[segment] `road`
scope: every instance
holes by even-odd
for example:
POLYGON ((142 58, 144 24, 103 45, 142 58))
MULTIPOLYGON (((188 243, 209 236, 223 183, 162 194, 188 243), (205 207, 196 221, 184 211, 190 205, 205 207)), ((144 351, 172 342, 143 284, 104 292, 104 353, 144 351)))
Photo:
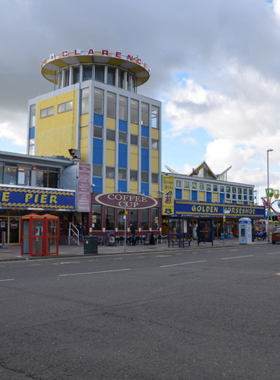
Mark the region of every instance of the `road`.
POLYGON ((221 379, 248 380, 280 379, 280 306, 280 245, 263 245, 259 246, 255 245, 206 250, 198 250, 98 257, 88 257, 0 263, 0 337, 0 380, 101 379, 122 379, 157 380, 164 379, 217 380, 221 379))

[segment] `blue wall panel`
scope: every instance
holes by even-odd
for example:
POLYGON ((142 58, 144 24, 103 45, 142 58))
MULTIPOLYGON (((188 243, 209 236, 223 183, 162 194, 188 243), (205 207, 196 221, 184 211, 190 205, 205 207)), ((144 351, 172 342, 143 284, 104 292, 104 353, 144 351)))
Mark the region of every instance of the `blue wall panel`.
POLYGON ((141 134, 142 136, 149 137, 149 128, 144 126, 141 126, 141 134))
POLYGON ((182 199, 182 189, 175 189, 175 199, 182 199))
POLYGON ((119 131, 126 132, 127 132, 127 121, 119 120, 119 131))
POLYGON ((119 167, 127 169, 127 145, 125 144, 119 143, 119 167))
POLYGON ((103 115, 95 114, 94 115, 94 125, 103 127, 104 124, 103 119, 103 115))
POLYGON ((126 192, 127 190, 127 181, 125 180, 118 180, 118 191, 121 192, 126 192))
POLYGON ((149 149, 145 148, 141 148, 141 170, 144 171, 149 171, 149 149))
POLYGON ((92 177, 92 184, 96 185, 94 186, 93 187, 93 193, 102 193, 102 178, 94 177, 92 177))
POLYGON ((29 131, 29 138, 31 139, 35 138, 35 128, 33 127, 34 128, 30 128, 29 131))
POLYGON ((93 141, 93 164, 97 164, 102 165, 103 163, 103 141, 99 139, 94 138, 93 141))
POLYGON ((224 203, 225 195, 224 194, 220 194, 220 203, 224 203))
POLYGON ((192 190, 192 199, 193 201, 197 201, 197 191, 196 190, 192 190))
POLYGON ((206 192, 206 201, 208 202, 212 202, 212 193, 210 192, 206 192))
POLYGON ((149 184, 147 183, 141 183, 141 194, 145 194, 145 195, 149 196, 149 184))

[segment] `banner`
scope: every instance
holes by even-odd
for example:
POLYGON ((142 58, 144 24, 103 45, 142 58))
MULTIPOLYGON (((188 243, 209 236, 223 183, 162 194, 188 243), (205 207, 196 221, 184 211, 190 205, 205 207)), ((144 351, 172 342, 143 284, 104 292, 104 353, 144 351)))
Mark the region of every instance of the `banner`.
POLYGON ((175 196, 174 191, 174 176, 164 175, 162 177, 163 184, 162 188, 163 194, 163 206, 162 204, 163 211, 163 215, 173 215, 174 213, 174 200, 175 196))

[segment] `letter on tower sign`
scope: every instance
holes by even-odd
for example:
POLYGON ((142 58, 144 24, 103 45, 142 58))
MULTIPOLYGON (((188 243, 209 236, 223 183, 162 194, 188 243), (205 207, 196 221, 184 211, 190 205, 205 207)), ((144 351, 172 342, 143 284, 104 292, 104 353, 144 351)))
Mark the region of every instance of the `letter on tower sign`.
POLYGON ((109 52, 108 54, 108 50, 102 50, 102 56, 108 56, 109 52))
POLYGON ((62 57, 68 57, 68 51, 63 51, 62 53, 62 57))
POLYGON ((75 57, 76 55, 80 55, 81 53, 80 54, 80 49, 75 49, 74 52, 75 57))
POLYGON ((94 55, 95 54, 93 49, 89 49, 88 51, 88 55, 94 55))
POLYGON ((137 62, 140 66, 142 61, 141 60, 141 59, 137 59, 137 62))
POLYGON ((50 60, 54 60, 54 54, 50 54, 50 60))
POLYGON ((127 60, 133 61, 133 56, 129 55, 127 56, 127 60))
POLYGON ((117 58, 121 58, 121 52, 116 52, 116 56, 117 58))

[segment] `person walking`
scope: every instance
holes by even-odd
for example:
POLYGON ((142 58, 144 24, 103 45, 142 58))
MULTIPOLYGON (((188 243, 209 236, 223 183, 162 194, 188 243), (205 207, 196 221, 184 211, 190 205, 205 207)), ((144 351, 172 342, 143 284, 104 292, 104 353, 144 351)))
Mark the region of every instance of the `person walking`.
POLYGON ((84 228, 82 222, 80 221, 77 228, 78 228, 79 234, 79 241, 82 242, 83 242, 83 232, 84 228))

